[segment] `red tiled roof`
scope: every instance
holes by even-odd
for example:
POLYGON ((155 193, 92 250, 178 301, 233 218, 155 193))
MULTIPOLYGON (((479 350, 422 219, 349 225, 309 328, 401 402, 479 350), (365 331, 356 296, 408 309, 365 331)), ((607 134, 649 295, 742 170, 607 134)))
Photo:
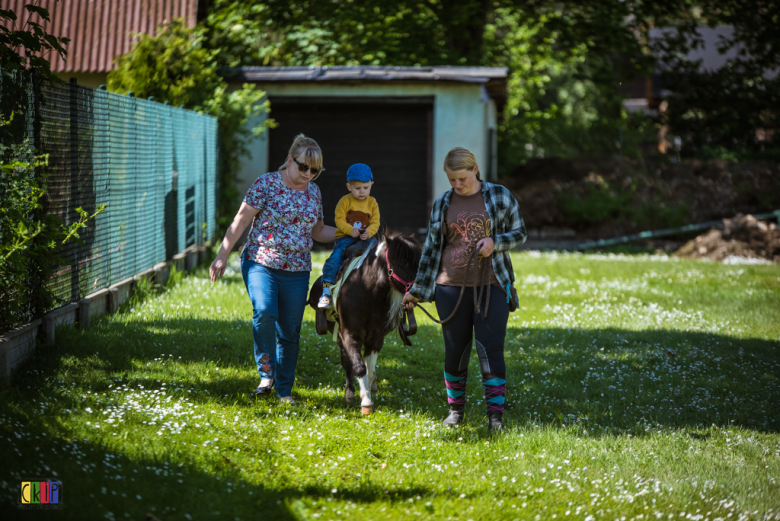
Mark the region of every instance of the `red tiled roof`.
POLYGON ((182 17, 191 28, 196 22, 198 0, 63 0, 59 2, 52 0, 0 0, 3 9, 13 9, 18 19, 16 24, 25 23, 30 15, 24 8, 24 4, 33 3, 49 11, 51 22, 45 22, 36 14, 32 16, 32 20, 42 24, 47 32, 59 37, 69 37, 71 41, 66 48, 69 54, 64 62, 56 53, 50 56, 52 72, 109 72, 113 67, 114 58, 125 54, 131 49, 134 33, 153 33, 160 24, 182 17))

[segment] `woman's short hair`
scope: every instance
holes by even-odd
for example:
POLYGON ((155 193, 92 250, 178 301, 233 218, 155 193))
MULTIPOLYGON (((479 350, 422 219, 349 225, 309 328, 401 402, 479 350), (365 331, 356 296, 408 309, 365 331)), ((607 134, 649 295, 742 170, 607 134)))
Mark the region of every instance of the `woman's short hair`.
MULTIPOLYGON (((322 152, 317 142, 313 139, 301 133, 295 137, 292 145, 289 150, 288 155, 296 159, 301 155, 303 159, 303 162, 310 167, 321 170, 323 161, 322 152)), ((279 170, 285 170, 287 166, 286 160, 285 163, 279 167, 279 170)))
MULTIPOLYGON (((478 165, 477 164, 476 158, 472 152, 465 148, 461 147, 456 147, 449 151, 449 152, 445 158, 444 165, 445 172, 448 170, 452 172, 463 170, 471 170, 478 165)), ((479 170, 477 173, 477 179, 482 180, 479 170)))

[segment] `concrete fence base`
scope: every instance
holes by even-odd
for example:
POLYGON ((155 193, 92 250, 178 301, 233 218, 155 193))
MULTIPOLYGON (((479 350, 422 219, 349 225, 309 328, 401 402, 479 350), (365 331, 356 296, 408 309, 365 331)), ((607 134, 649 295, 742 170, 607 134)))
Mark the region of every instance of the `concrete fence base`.
POLYGON ((55 327, 59 325, 66 325, 74 326, 79 320, 79 303, 71 303, 44 315, 42 322, 42 331, 45 343, 48 347, 54 345, 55 335, 55 327))
POLYGON ((180 271, 191 271, 200 263, 204 263, 207 259, 208 249, 202 246, 194 246, 173 257, 171 261, 158 264, 152 268, 118 283, 89 295, 77 302, 72 302, 52 311, 37 319, 0 336, 0 386, 8 385, 13 372, 32 356, 39 338, 48 346, 55 345, 55 330, 57 326, 78 326, 83 329, 89 328, 93 319, 105 314, 117 312, 123 302, 127 300, 140 282, 145 281, 160 285, 166 284, 169 277, 171 266, 175 266, 180 271))
POLYGON ((31 356, 35 349, 36 341, 42 321, 42 319, 37 319, 33 321, 9 332, 0 337, 0 384, 4 385, 8 385, 12 372, 16 369, 31 356))
POLYGON ((109 304, 110 290, 107 288, 87 296, 79 302, 79 326, 83 329, 91 327, 91 321, 93 316, 99 316, 107 313, 109 304))

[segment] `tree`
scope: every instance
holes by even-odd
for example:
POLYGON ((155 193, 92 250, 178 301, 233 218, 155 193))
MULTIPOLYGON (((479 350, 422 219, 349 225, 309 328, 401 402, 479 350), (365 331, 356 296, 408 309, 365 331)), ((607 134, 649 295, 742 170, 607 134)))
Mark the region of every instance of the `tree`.
MULTIPOLYGON (((374 0, 355 2, 284 2, 273 0, 250 5, 232 0, 218 0, 205 23, 208 46, 216 51, 221 66, 262 65, 464 65, 505 66, 509 68, 509 96, 499 130, 503 166, 515 164, 528 157, 527 142, 545 147, 564 138, 576 145, 571 148, 583 151, 582 140, 569 138, 598 123, 600 131, 609 128, 608 146, 612 148, 622 116, 616 78, 650 68, 637 33, 645 29, 632 14, 637 2, 576 2, 452 0, 382 2, 374 0), (583 95, 568 97, 568 107, 562 107, 557 98, 566 89, 583 95), (573 109, 580 109, 574 126, 568 117, 573 109), (570 127, 565 136, 559 131, 566 126, 570 127), (550 87, 559 87, 557 93, 549 92, 550 87)), ((605 139, 592 139, 586 150, 602 146, 605 139)))
POLYGON ((0 101, 3 123, 0 127, 0 142, 21 144, 24 134, 25 117, 12 118, 14 114, 21 116, 27 109, 27 94, 24 89, 31 88, 28 80, 23 80, 21 76, 32 71, 36 74, 53 81, 61 81, 52 73, 46 55, 54 51, 64 58, 68 54, 64 47, 71 40, 52 35, 44 31, 41 25, 31 19, 35 13, 45 20, 50 21, 48 10, 28 3, 24 8, 24 12, 18 14, 12 9, 0 9, 0 67, 5 75, 16 77, 16 81, 8 81, 3 87, 3 95, 0 101), (24 14, 27 14, 27 20, 23 22, 24 14))
MULTIPOLYGON (((657 57, 681 55, 696 44, 695 29, 698 25, 729 24, 735 26, 735 40, 726 46, 741 45, 752 58, 733 68, 731 87, 721 92, 734 91, 738 86, 764 82, 757 72, 779 68, 776 3, 765 0, 683 0, 648 2, 637 0, 566 0, 558 2, 543 0, 414 0, 386 1, 372 0, 329 2, 316 0, 296 1, 269 0, 251 4, 234 0, 216 0, 204 25, 206 33, 204 45, 218 52, 216 59, 223 66, 260 65, 463 65, 506 66, 510 70, 508 98, 498 135, 505 168, 528 158, 526 143, 562 154, 613 152, 619 128, 629 128, 633 122, 622 108, 618 84, 638 74, 652 75, 657 57), (674 36, 661 43, 649 40, 653 27, 674 27, 674 36)), ((698 103, 695 108, 671 107, 670 123, 677 126, 702 107, 698 103)), ((676 88, 682 93, 689 70, 669 59, 678 74, 676 88)), ((768 97, 756 95, 748 120, 753 121, 768 97)), ((725 142, 751 123, 740 124, 725 142)), ((706 137, 709 129, 696 129, 706 137)), ((769 86, 759 88, 760 92, 770 92, 769 86)))
POLYGON ((268 102, 264 101, 265 93, 246 83, 239 90, 229 91, 227 83, 217 73, 216 51, 204 47, 201 29, 186 27, 180 20, 160 27, 156 35, 143 35, 130 52, 118 59, 116 68, 108 75, 108 88, 113 91, 124 93, 132 91, 139 97, 154 96, 155 100, 210 114, 218 119, 220 151, 219 161, 220 183, 220 195, 218 211, 218 226, 226 227, 235 212, 235 201, 239 194, 233 184, 239 167, 240 158, 245 152, 250 137, 259 135, 267 126, 274 124, 271 119, 248 130, 247 123, 268 110, 268 102))
POLYGON ((65 47, 71 40, 63 37, 57 37, 46 32, 39 23, 32 21, 32 15, 36 14, 46 21, 50 21, 49 11, 32 3, 23 6, 28 15, 26 21, 22 22, 13 9, 0 9, 0 67, 6 70, 26 70, 32 68, 38 69, 45 78, 60 81, 51 73, 50 64, 45 55, 55 51, 64 59, 67 54, 65 47))
POLYGON ((61 81, 51 73, 50 64, 46 57, 47 52, 56 52, 64 58, 67 53, 64 47, 70 40, 47 34, 39 24, 30 20, 29 15, 37 14, 49 22, 49 11, 33 4, 24 7, 28 14, 28 21, 22 24, 13 10, 0 8, 0 65, 3 76, 2 109, 0 113, 0 333, 5 332, 41 314, 55 304, 52 290, 47 285, 53 270, 62 260, 58 255, 59 247, 71 241, 80 241, 79 232, 87 227, 87 222, 106 209, 106 205, 99 206, 93 215, 78 207, 79 221, 66 224, 53 213, 46 211, 47 175, 41 168, 47 164, 48 156, 37 156, 25 135, 26 126, 30 123, 35 127, 41 124, 39 114, 26 114, 28 107, 28 93, 42 77, 50 81, 61 81))
POLYGON ((780 3, 762 0, 705 0, 697 3, 690 16, 678 20, 671 32, 651 44, 651 49, 664 65, 661 77, 665 87, 672 94, 667 98, 668 106, 663 118, 672 134, 682 139, 682 155, 704 157, 722 157, 736 159, 743 157, 780 157, 780 136, 775 131, 780 124, 780 35, 776 29, 780 21, 780 3), (703 42, 698 28, 704 26, 713 27, 728 25, 733 29, 732 38, 723 38, 716 44, 719 53, 735 52, 718 71, 702 70, 700 61, 689 60, 687 52, 700 47, 703 42))

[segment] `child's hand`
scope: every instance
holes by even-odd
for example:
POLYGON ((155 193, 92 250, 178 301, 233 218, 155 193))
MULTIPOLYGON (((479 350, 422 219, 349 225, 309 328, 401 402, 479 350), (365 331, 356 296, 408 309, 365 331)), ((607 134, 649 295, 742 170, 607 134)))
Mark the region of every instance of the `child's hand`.
POLYGON ((364 241, 368 239, 368 232, 369 231, 365 230, 360 234, 360 239, 364 241))
POLYGON ((360 234, 360 233, 359 229, 355 228, 353 228, 351 232, 351 235, 353 238, 357 238, 360 234))

